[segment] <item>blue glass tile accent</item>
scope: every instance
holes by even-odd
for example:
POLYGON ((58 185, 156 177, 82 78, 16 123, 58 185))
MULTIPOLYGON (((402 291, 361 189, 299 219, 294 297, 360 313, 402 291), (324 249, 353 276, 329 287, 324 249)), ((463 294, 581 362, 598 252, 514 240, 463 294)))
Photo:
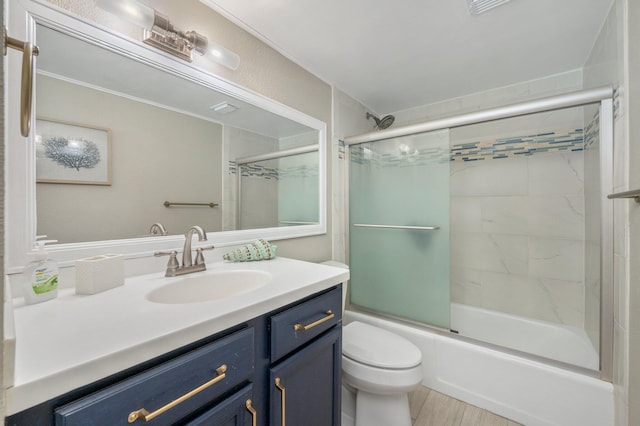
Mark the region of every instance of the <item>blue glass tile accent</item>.
POLYGON ((451 145, 448 151, 441 148, 423 148, 416 150, 413 154, 399 153, 379 153, 375 151, 375 143, 350 147, 350 158, 352 162, 363 165, 368 164, 375 167, 397 167, 423 165, 434 163, 482 161, 487 160, 499 160, 521 156, 529 156, 554 152, 579 152, 584 150, 590 134, 594 133, 596 127, 592 122, 584 129, 571 129, 543 132, 527 135, 506 137, 487 140, 460 143, 451 145))
POLYGON ((581 128, 568 130, 551 132, 551 131, 522 136, 515 136, 504 138, 453 145, 452 148, 452 161, 469 161, 475 158, 503 159, 521 155, 531 155, 556 151, 577 150, 582 150, 584 147, 584 133, 581 128))

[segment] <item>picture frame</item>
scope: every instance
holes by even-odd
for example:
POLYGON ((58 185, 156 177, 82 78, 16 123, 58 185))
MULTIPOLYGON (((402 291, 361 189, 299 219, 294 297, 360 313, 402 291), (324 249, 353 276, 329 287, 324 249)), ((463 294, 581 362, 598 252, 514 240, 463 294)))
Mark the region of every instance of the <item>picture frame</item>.
POLYGON ((35 138, 36 158, 36 183, 80 184, 85 185, 111 185, 112 178, 111 149, 111 134, 110 129, 39 117, 36 120, 35 138))

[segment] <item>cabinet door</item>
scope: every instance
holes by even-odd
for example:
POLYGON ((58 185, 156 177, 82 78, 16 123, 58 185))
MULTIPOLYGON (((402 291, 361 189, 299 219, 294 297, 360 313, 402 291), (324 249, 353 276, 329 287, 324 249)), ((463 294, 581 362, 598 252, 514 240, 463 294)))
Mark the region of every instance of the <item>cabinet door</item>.
POLYGON ((340 328, 336 327, 309 345, 301 349, 280 363, 270 369, 270 425, 275 426, 282 426, 286 425, 295 426, 303 425, 308 426, 340 426, 341 358, 341 339, 340 328))
POLYGON ((252 385, 247 385, 242 389, 218 404, 195 419, 185 424, 185 426, 250 426, 255 425, 254 418, 257 415, 250 404, 252 396, 252 385))

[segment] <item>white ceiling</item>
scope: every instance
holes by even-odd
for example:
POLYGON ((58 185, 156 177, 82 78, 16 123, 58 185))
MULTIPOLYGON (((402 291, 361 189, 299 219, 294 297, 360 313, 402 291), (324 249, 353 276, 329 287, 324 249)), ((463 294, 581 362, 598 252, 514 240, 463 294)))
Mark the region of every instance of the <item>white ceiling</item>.
POLYGON ((584 64, 609 11, 613 0, 515 0, 478 16, 470 16, 465 0, 201 0, 327 82, 334 85, 379 114, 384 114, 499 87, 581 68, 584 64))

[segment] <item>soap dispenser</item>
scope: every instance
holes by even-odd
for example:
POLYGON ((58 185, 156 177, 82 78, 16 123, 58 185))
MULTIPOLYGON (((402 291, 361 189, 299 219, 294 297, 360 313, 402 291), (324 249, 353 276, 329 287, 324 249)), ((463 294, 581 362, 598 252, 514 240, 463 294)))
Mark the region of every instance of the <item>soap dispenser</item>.
POLYGON ((57 296, 58 280, 58 267, 55 261, 47 259, 47 252, 45 249, 45 243, 57 242, 57 240, 40 240, 47 236, 38 236, 34 244, 35 250, 31 256, 35 259, 25 267, 26 286, 25 284, 25 300, 27 304, 32 304, 41 302, 55 298, 57 296))

